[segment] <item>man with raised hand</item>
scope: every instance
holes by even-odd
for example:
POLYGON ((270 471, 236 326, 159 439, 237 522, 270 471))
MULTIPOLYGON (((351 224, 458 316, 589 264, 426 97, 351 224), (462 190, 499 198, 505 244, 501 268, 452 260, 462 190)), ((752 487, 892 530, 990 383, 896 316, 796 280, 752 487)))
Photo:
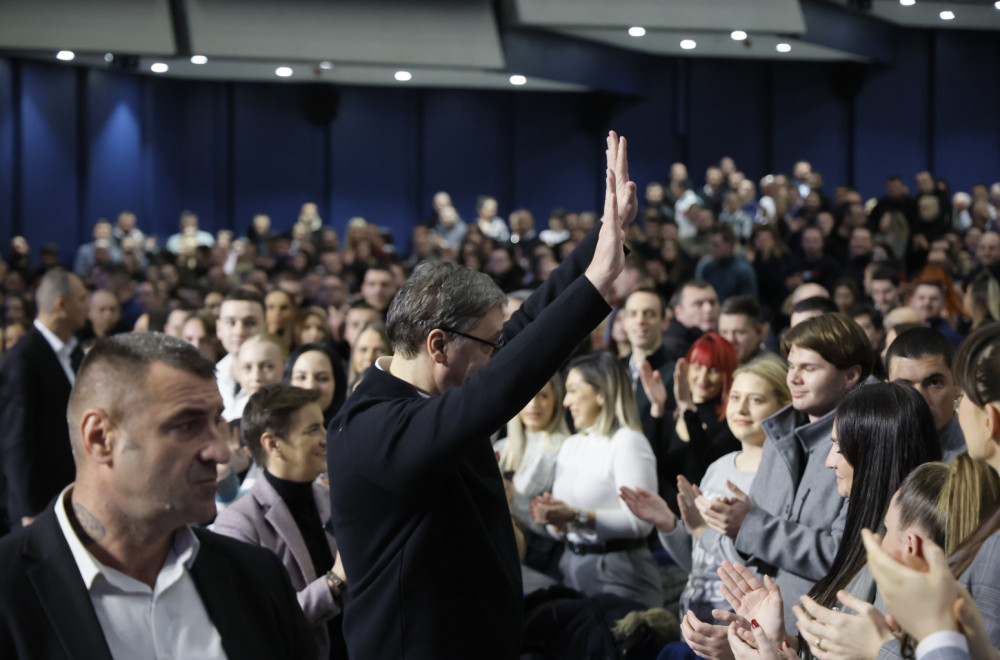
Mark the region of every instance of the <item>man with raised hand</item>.
POLYGON ((518 413, 607 314, 612 282, 624 267, 624 229, 637 213, 635 185, 629 181, 625 140, 612 133, 607 138, 607 179, 603 221, 506 323, 502 322, 505 296, 489 277, 451 263, 422 263, 396 295, 388 313, 388 332, 394 355, 381 358, 329 426, 328 455, 333 527, 344 560, 351 596, 344 613, 344 633, 351 658, 517 658, 519 650, 522 602, 521 574, 509 509, 489 435, 518 413))

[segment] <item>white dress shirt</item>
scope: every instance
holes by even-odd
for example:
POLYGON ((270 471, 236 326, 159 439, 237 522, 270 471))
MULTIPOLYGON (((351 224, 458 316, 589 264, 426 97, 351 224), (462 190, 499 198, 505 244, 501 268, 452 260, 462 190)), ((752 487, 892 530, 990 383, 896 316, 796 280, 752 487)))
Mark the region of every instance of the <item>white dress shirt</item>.
POLYGON ((55 510, 59 525, 83 579, 112 656, 117 660, 226 659, 220 635, 208 615, 189 570, 196 558, 200 543, 189 526, 175 531, 171 548, 159 573, 154 588, 100 562, 86 549, 74 530, 66 512, 67 499, 72 489, 70 484, 60 495, 55 510))
POLYGON ((55 353, 71 385, 75 384, 75 373, 72 367, 71 356, 78 343, 76 337, 72 336, 65 342, 62 340, 36 318, 33 323, 34 327, 38 329, 51 347, 55 353))

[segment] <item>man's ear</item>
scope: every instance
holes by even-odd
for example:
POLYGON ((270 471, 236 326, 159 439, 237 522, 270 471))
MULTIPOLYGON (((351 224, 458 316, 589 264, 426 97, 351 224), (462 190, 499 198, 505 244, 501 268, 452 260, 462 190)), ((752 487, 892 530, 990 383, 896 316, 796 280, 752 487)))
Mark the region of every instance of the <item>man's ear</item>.
POLYGON ((278 438, 270 431, 265 431, 262 435, 260 441, 262 447, 266 453, 272 452, 277 446, 278 438))
POLYGON ((862 373, 862 367, 859 365, 853 365, 844 370, 844 374, 847 384, 848 389, 852 388, 860 382, 862 373))
POLYGON ((906 534, 906 551, 907 553, 916 557, 923 558, 924 552, 924 542, 922 537, 911 530, 906 534))
POLYGON ((988 402, 985 407, 987 429, 993 442, 1000 443, 1000 403, 996 402, 988 402))
POLYGON ((112 459, 114 449, 121 436, 121 431, 113 427, 109 414, 102 408, 92 408, 85 411, 80 422, 81 451, 95 462, 108 465, 112 459))
POLYGON ((434 363, 438 364, 447 365, 448 357, 446 352, 447 336, 443 330, 439 329, 434 329, 428 334, 425 344, 427 351, 434 363))

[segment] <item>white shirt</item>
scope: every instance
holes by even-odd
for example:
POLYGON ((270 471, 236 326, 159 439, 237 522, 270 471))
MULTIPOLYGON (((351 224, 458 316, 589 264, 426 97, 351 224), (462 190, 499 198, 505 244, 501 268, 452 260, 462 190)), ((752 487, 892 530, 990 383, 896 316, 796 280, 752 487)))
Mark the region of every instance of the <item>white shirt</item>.
POLYGON ((50 346, 55 353, 72 386, 75 382, 75 374, 72 367, 71 360, 71 356, 79 341, 72 335, 65 343, 56 335, 36 318, 33 323, 35 328, 39 330, 50 346))
POLYGON ((195 561, 200 543, 190 527, 183 527, 175 532, 171 547, 153 588, 101 563, 86 549, 73 529, 65 510, 70 484, 60 495, 55 510, 59 525, 82 577, 112 656, 117 660, 226 659, 220 635, 208 615, 189 570, 195 561))
POLYGON ((236 381, 233 375, 235 358, 232 354, 228 354, 216 364, 216 375, 217 385, 223 400, 223 418, 228 422, 240 418, 249 396, 242 388, 238 394, 236 390, 236 381))
POLYGON ((620 428, 610 438, 596 434, 589 429, 574 435, 563 442, 557 459, 552 496, 574 508, 596 511, 596 529, 587 529, 571 526, 566 538, 574 542, 590 543, 617 538, 645 538, 654 526, 635 517, 619 497, 620 486, 641 487, 655 492, 657 488, 656 460, 649 443, 643 434, 627 428, 620 428))
POLYGON ((915 650, 916 659, 920 660, 932 651, 947 647, 953 647, 968 655, 968 639, 963 634, 956 631, 939 631, 929 635, 922 641, 918 645, 915 650))

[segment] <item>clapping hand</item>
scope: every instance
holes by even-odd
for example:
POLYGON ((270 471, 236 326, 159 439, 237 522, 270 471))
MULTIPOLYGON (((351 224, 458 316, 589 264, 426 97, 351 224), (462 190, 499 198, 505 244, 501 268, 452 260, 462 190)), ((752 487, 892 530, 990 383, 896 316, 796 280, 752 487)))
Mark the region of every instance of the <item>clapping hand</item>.
POLYGON ((696 497, 695 503, 707 526, 726 536, 735 539, 743 522, 754 505, 749 496, 727 479, 727 486, 734 495, 728 498, 711 500, 703 496, 696 497))
POLYGON ((892 640, 894 636, 885 616, 872 605, 853 596, 842 589, 837 595, 839 602, 858 613, 854 615, 824 607, 807 596, 801 596, 801 606, 796 605, 793 609, 797 619, 799 633, 808 644, 813 655, 820 660, 876 659, 882 645, 892 640))
POLYGON ((723 561, 717 573, 723 582, 720 591, 739 616, 746 620, 758 622, 771 641, 778 646, 787 638, 783 617, 783 603, 779 587, 766 575, 763 584, 754 573, 742 564, 723 561))
POLYGON ((667 399, 667 391, 662 379, 659 371, 654 371, 648 361, 644 360, 640 363, 639 372, 639 377, 641 385, 650 403, 650 412, 652 417, 659 418, 663 417, 667 399))
POLYGON ((620 497, 633 514, 642 520, 656 526, 659 531, 666 534, 672 532, 676 526, 676 516, 671 512, 666 503, 658 494, 639 487, 631 489, 623 485, 620 489, 620 497))

